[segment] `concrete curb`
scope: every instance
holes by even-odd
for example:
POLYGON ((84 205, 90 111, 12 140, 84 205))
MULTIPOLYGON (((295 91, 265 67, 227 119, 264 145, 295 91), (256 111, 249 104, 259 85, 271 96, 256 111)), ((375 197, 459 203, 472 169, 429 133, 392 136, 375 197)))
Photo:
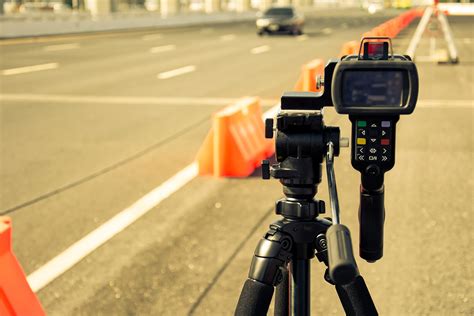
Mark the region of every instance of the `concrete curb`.
POLYGON ((165 18, 155 14, 127 15, 114 15, 100 16, 80 15, 58 16, 36 16, 13 18, 2 18, 0 21, 0 39, 52 35, 107 31, 142 28, 159 27, 191 26, 195 25, 227 23, 245 21, 251 21, 255 19, 255 12, 236 13, 232 12, 208 14, 194 14, 178 15, 165 18))

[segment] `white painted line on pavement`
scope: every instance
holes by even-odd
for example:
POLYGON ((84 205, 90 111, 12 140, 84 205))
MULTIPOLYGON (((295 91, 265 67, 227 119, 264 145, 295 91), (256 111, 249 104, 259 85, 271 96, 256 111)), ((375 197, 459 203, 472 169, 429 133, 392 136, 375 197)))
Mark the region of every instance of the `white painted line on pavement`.
POLYGON ((22 67, 10 69, 2 70, 1 74, 7 76, 10 75, 14 75, 32 72, 55 69, 58 68, 59 64, 57 63, 46 63, 48 64, 43 64, 31 66, 22 67))
MULTIPOLYGON (((105 96, 62 95, 28 94, 0 94, 0 101, 27 101, 33 104, 40 102, 50 103, 54 102, 61 103, 84 103, 107 104, 150 104, 158 106, 219 106, 233 104, 241 98, 223 98, 201 97, 127 97, 105 96)), ((261 101, 262 105, 267 106, 273 105, 278 101, 274 99, 262 99, 261 101)))
POLYGON ((176 46, 174 45, 166 45, 162 46, 153 47, 150 49, 150 53, 160 53, 165 52, 172 51, 176 49, 176 46))
POLYGON ((323 28, 322 31, 323 34, 328 35, 332 33, 333 32, 332 28, 323 28))
POLYGON ((259 54, 264 53, 270 50, 270 46, 266 45, 262 45, 264 46, 259 46, 252 49, 250 50, 251 54, 259 54))
POLYGON ((231 41, 235 39, 236 37, 236 35, 234 34, 226 34, 228 35, 224 35, 220 36, 220 40, 223 41, 231 41))
POLYGON ((147 41, 155 40, 163 38, 161 34, 148 34, 143 36, 142 35, 142 40, 147 41))
POLYGON ((28 276, 28 282, 34 292, 38 291, 69 269, 93 251, 116 235, 182 187, 198 175, 198 167, 197 163, 192 163, 172 177, 127 208, 119 213, 78 241, 54 258, 28 276))
POLYGON ((197 69, 196 68, 194 65, 190 65, 188 66, 187 66, 164 72, 157 75, 157 78, 160 79, 167 79, 171 78, 188 73, 193 72, 197 69))
POLYGON ((214 32, 214 29, 209 27, 205 28, 202 28, 200 31, 200 33, 204 34, 208 34, 214 32))
POLYGON ((458 108, 465 109, 474 108, 474 100, 430 100, 426 99, 428 100, 421 100, 417 102, 417 107, 424 108, 446 108, 444 109, 458 108))
MULTIPOLYGON (((96 249, 115 236, 174 193, 183 187, 198 175, 198 164, 195 162, 187 166, 162 184, 145 195, 136 202, 107 221, 48 262, 27 277, 28 282, 33 291, 37 292, 68 270, 96 249)), ((280 107, 278 103, 262 115, 262 119, 274 116, 280 107)))
POLYGON ((47 52, 58 51, 69 50, 76 49, 80 47, 80 44, 78 43, 72 43, 68 44, 65 44, 51 45, 43 47, 43 50, 47 52))
POLYGON ((308 35, 304 34, 304 35, 297 36, 297 41, 305 41, 309 38, 308 35))

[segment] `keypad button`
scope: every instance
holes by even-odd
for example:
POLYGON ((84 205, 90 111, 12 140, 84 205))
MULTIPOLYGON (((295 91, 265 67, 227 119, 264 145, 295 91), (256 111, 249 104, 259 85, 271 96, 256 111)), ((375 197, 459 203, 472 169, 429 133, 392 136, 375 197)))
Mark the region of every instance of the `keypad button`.
POLYGON ((367 122, 365 121, 357 121, 357 126, 360 127, 365 127, 367 126, 367 122))
POLYGON ((389 121, 382 121, 381 124, 382 127, 390 127, 391 126, 391 122, 389 121))
POLYGON ((381 139, 381 145, 390 145, 390 140, 386 138, 385 139, 381 139))
POLYGON ((366 143, 366 139, 364 138, 357 138, 357 145, 365 145, 366 143))

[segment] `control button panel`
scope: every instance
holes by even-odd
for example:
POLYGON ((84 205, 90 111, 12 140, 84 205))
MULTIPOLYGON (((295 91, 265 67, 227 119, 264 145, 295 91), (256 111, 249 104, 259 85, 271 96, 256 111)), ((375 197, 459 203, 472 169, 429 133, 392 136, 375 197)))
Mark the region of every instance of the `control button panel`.
POLYGON ((395 126, 394 122, 387 120, 378 120, 374 119, 366 120, 358 119, 355 123, 355 142, 354 159, 358 162, 381 163, 391 164, 393 161, 393 147, 395 126))

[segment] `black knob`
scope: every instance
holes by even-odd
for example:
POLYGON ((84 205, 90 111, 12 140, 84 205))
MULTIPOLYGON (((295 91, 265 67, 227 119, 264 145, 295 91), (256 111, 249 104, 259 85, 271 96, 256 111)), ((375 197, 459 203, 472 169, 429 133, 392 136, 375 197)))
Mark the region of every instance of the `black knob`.
POLYGON ((273 137, 273 128, 274 122, 273 118, 267 118, 265 121, 265 138, 270 139, 274 138, 273 137))

